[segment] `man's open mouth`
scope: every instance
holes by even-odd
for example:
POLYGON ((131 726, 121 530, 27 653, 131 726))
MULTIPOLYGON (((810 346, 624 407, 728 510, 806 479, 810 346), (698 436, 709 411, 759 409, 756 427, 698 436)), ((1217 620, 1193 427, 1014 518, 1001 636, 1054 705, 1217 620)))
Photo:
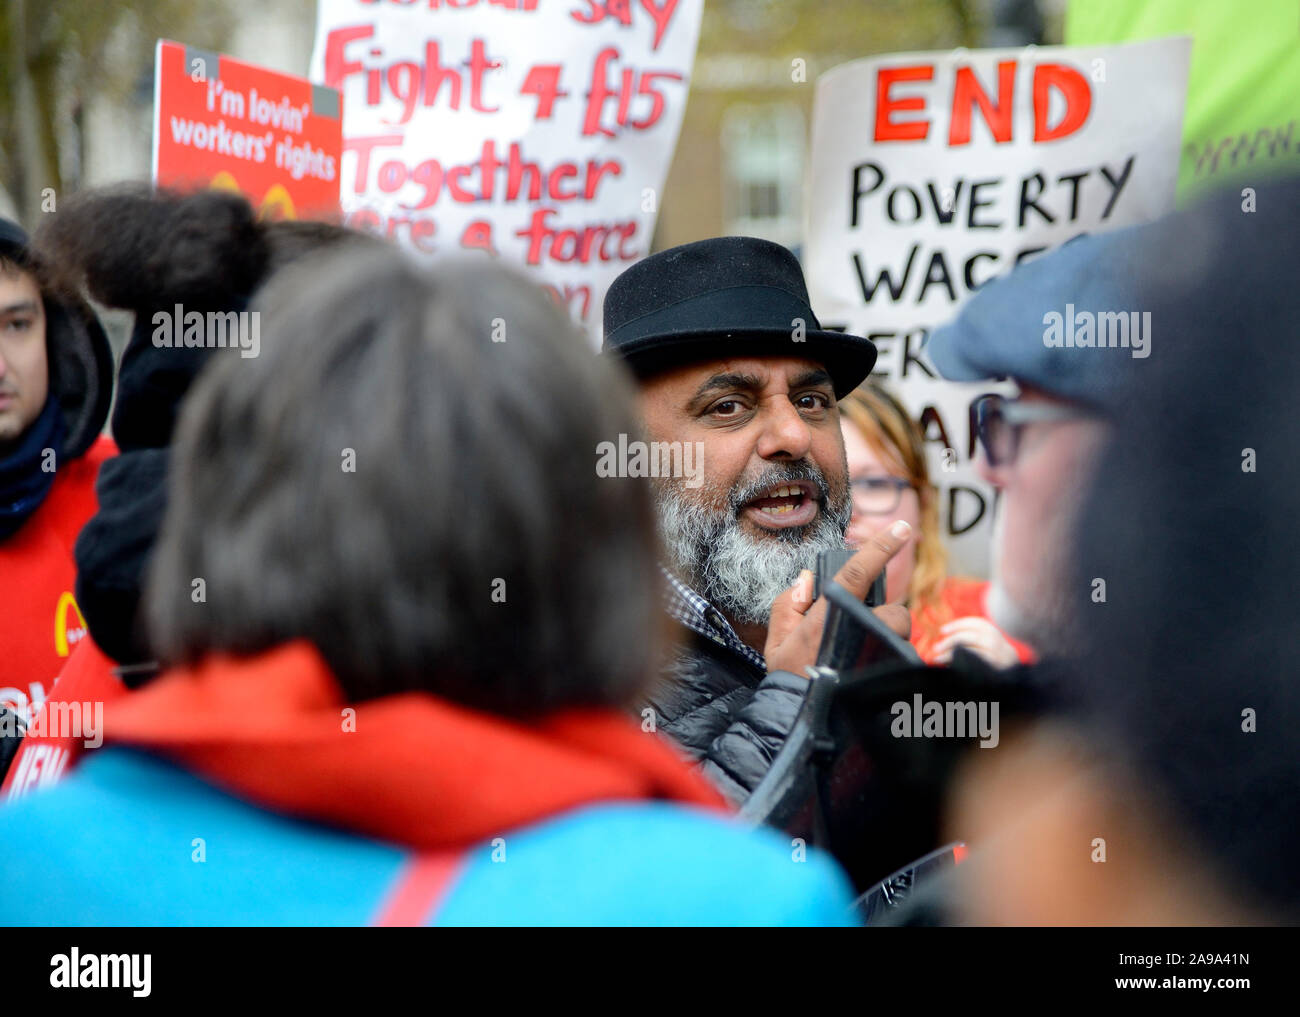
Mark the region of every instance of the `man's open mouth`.
POLYGON ((786 481, 772 485, 758 497, 750 500, 742 506, 741 514, 757 525, 766 528, 782 528, 808 525, 814 520, 818 511, 818 490, 811 481, 786 481))

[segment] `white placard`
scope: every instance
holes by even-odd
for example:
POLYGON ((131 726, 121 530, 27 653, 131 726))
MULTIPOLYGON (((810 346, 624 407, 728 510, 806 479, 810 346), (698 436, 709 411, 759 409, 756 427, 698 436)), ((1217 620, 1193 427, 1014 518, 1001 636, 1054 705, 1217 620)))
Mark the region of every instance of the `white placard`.
POLYGON ((973 395, 1001 387, 940 381, 922 351, 930 330, 952 318, 973 290, 1018 262, 1075 237, 1151 220, 1173 210, 1191 40, 1181 37, 1118 46, 1058 47, 899 54, 847 63, 822 75, 817 83, 806 199, 805 266, 813 307, 824 325, 871 337, 880 350, 875 377, 892 389, 923 423, 954 572, 987 576, 993 493, 974 473, 967 410, 973 395))
POLYGON ((342 90, 344 142, 341 202, 347 223, 387 235, 419 255, 435 255, 482 249, 536 272, 557 299, 596 334, 605 289, 620 272, 649 252, 661 193, 683 116, 704 0, 320 0, 311 78, 342 90))

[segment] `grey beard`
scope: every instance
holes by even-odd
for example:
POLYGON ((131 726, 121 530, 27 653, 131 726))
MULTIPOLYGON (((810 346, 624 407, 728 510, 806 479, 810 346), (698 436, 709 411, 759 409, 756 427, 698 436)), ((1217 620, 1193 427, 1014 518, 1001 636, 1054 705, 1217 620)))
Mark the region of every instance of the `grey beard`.
MULTIPOLYGON (((992 576, 986 604, 990 619, 1011 636, 1028 644, 1041 657, 1067 657, 1078 651, 1078 606, 1070 603, 1068 591, 1071 587, 1069 560, 1064 551, 1066 540, 1050 543, 1038 559, 1038 567, 1032 576, 1022 577, 1018 596, 1013 596, 1005 581, 1000 550, 1006 539, 1005 513, 999 513, 994 522, 992 576)), ((1072 516, 1064 501, 1053 535, 1070 533, 1072 516)))
POLYGON ((826 479, 816 467, 804 465, 776 468, 742 489, 732 489, 726 508, 714 510, 687 499, 680 483, 669 481, 654 486, 658 528, 670 569, 735 623, 767 625, 773 601, 796 581, 802 568, 814 568, 820 551, 845 549, 844 536, 851 512, 847 491, 837 504, 831 504, 826 479), (795 480, 812 480, 821 492, 820 510, 815 522, 803 527, 775 530, 768 537, 752 538, 743 531, 739 515, 742 506, 772 485, 795 480))

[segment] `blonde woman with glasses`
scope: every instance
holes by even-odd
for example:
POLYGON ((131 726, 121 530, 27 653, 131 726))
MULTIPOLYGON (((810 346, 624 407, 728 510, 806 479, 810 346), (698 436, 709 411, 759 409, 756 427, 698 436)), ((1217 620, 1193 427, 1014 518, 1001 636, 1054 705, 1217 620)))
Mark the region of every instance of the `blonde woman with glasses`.
POLYGON ((869 381, 839 402, 853 496, 851 521, 846 536, 850 546, 857 547, 888 518, 905 518, 918 536, 890 561, 887 570, 887 600, 906 604, 912 616, 912 643, 927 664, 948 664, 956 647, 963 646, 995 666, 1004 667, 1034 659, 1030 648, 1007 637, 988 617, 984 601, 989 583, 972 578, 947 575, 947 554, 940 537, 937 490, 930 481, 920 429, 895 398, 869 381))

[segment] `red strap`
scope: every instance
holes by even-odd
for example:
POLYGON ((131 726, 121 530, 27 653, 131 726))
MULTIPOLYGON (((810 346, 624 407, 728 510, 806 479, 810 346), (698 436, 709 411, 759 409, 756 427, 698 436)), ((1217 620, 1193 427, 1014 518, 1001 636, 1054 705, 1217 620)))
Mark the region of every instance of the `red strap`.
POLYGON ((463 862, 463 854, 458 852, 416 854, 401 870, 389 895, 371 924, 377 927, 399 927, 422 926, 429 922, 436 908, 443 900, 463 862))

